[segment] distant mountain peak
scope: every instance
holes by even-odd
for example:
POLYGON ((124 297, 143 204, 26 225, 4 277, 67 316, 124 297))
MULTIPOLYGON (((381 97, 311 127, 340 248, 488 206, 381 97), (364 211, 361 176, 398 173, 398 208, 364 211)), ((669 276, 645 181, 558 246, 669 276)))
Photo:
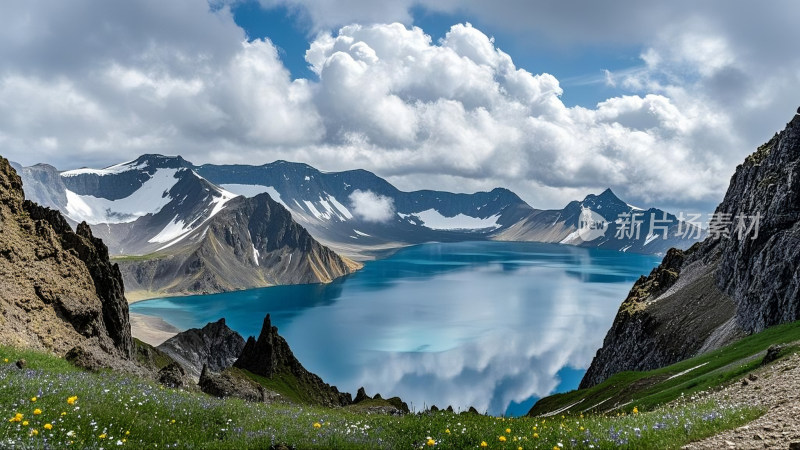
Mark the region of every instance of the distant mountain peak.
POLYGON ((171 156, 172 155, 150 154, 143 154, 129 164, 130 165, 138 166, 145 165, 156 168, 186 168, 193 167, 191 163, 187 161, 179 155, 171 156))

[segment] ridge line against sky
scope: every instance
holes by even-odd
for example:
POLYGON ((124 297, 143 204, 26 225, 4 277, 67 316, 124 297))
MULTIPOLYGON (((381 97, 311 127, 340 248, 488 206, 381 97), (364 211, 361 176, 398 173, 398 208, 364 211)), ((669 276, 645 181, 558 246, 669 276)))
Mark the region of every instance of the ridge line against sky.
POLYGON ((26 165, 45 161, 61 169, 109 165, 149 153, 178 154, 195 163, 264 163, 282 159, 307 163, 322 170, 368 169, 403 189, 486 190, 499 186, 511 189, 536 208, 562 207, 567 201, 610 187, 625 201, 673 210, 711 211, 723 195, 736 164, 782 127, 797 107, 800 54, 792 48, 800 33, 793 23, 800 5, 786 0, 762 5, 737 1, 648 3, 631 1, 601 2, 458 1, 276 0, 248 1, 193 0, 116 2, 35 0, 3 3, 0 14, 0 109, 0 154, 26 165))

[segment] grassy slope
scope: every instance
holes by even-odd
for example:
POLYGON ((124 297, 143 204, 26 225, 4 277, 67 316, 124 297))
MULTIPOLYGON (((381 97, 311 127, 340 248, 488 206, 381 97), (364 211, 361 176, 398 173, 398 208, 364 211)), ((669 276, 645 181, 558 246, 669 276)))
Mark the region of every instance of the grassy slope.
MULTIPOLYGON (((682 395, 688 395, 715 387, 738 378, 759 366, 765 350, 772 344, 785 344, 800 341, 800 321, 770 328, 761 333, 749 336, 724 348, 686 360, 664 368, 646 372, 625 372, 614 375, 604 382, 591 388, 553 395, 542 399, 534 405, 530 413, 534 415, 542 415, 563 409, 565 413, 600 412, 613 410, 618 405, 636 404, 641 410, 650 409, 675 399, 682 395)), ((786 351, 796 351, 798 346, 792 345, 786 351)))
POLYGON ((431 443, 434 448, 479 448, 483 441, 490 448, 552 448, 560 443, 567 447, 592 443, 597 448, 677 448, 686 442, 737 426, 757 416, 762 412, 753 408, 704 403, 674 405, 643 413, 608 416, 504 419, 477 415, 442 412, 398 417, 365 414, 345 408, 330 409, 286 404, 251 404, 235 399, 220 400, 203 394, 165 389, 151 382, 122 374, 83 372, 52 356, 0 346, 0 447, 43 448, 47 444, 59 449, 69 445, 79 448, 156 448, 267 448, 274 443, 284 443, 305 449, 324 448, 419 448, 431 443), (26 370, 17 370, 12 362, 21 358, 28 360, 26 370), (20 422, 10 421, 17 413, 24 414, 20 422), (71 406, 66 400, 76 395, 79 399, 71 406))

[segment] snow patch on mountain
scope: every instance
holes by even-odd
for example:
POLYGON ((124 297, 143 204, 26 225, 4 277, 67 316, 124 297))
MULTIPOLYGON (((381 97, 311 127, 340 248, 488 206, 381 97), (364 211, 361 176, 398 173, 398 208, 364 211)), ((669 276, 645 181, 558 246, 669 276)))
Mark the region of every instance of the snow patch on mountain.
POLYGON ((66 189, 67 204, 65 209, 69 218, 78 222, 85 221, 90 224, 109 223, 126 223, 131 222, 144 215, 157 213, 172 200, 168 193, 179 180, 175 177, 179 169, 159 169, 137 190, 129 196, 118 200, 112 200, 86 195, 80 195, 66 189))
POLYGON ((183 220, 180 220, 178 216, 174 216, 176 217, 156 235, 147 241, 150 243, 163 243, 168 242, 184 235, 194 230, 191 226, 187 226, 183 220))
POLYGON ((579 230, 576 230, 572 232, 559 242, 559 244, 570 244, 574 241, 579 238, 580 235, 579 230))
POLYGON ((438 230, 478 230, 501 227, 496 221, 500 216, 498 214, 485 218, 478 218, 466 215, 462 213, 452 217, 446 217, 434 209, 429 209, 424 211, 411 214, 419 218, 423 225, 428 228, 438 230))
POLYGON ((103 169, 83 168, 65 171, 60 173, 61 176, 66 177, 70 177, 87 174, 92 174, 101 176, 117 174, 133 170, 141 170, 147 168, 148 164, 144 162, 138 165, 134 166, 135 160, 114 165, 103 169))
POLYGON ((226 203, 232 199, 238 196, 238 195, 221 188, 216 189, 218 195, 213 198, 210 203, 212 207, 212 211, 206 219, 207 220, 212 218, 224 208, 226 203))
POLYGON ((270 186, 243 184, 220 184, 219 186, 227 191, 243 196, 247 198, 251 198, 263 193, 267 193, 275 199, 271 192, 277 192, 270 186))

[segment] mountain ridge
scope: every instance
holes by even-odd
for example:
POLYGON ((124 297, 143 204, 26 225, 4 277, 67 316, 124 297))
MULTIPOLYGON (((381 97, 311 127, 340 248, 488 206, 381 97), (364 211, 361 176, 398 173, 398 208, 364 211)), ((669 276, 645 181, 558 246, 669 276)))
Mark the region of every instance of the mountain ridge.
POLYGON ((280 161, 259 165, 194 165, 181 157, 147 154, 138 158, 101 169, 85 168, 58 172, 50 166, 21 167, 24 184, 42 200, 72 218, 72 222, 87 220, 95 233, 105 241, 121 267, 131 298, 207 293, 291 283, 326 282, 359 269, 360 264, 353 261, 371 259, 397 248, 428 242, 451 242, 477 240, 536 241, 661 255, 674 245, 686 249, 692 242, 675 235, 684 224, 675 216, 657 209, 640 210, 619 199, 610 189, 572 202, 560 210, 536 210, 513 192, 501 187, 473 193, 454 193, 425 189, 406 193, 372 172, 361 169, 325 173, 307 164, 280 161), (263 249, 259 243, 281 241, 281 236, 296 233, 293 223, 303 228, 319 246, 306 246, 307 251, 299 255, 291 245, 283 249, 263 249), (604 236, 587 241, 579 229, 585 208, 603 216, 607 226, 604 236), (642 214, 641 232, 634 236, 616 236, 618 214, 642 214), (230 217, 233 210, 269 212, 269 220, 278 220, 285 229, 249 226, 263 219, 238 215, 236 221, 230 217), (649 233, 655 217, 663 217, 670 224, 664 232, 649 233), (228 235, 223 226, 239 230, 240 239, 228 235), (278 212, 284 207, 289 216, 278 212))
POLYGON ((685 252, 676 250, 670 252, 659 267, 636 283, 622 305, 612 326, 580 384, 581 389, 590 387, 621 371, 654 369, 718 348, 745 335, 761 331, 770 326, 800 319, 800 115, 795 115, 786 128, 760 147, 737 167, 724 198, 717 208, 710 228, 717 231, 685 252), (740 225, 750 231, 740 236, 736 231, 740 225), (727 224, 728 235, 717 233, 727 224))

